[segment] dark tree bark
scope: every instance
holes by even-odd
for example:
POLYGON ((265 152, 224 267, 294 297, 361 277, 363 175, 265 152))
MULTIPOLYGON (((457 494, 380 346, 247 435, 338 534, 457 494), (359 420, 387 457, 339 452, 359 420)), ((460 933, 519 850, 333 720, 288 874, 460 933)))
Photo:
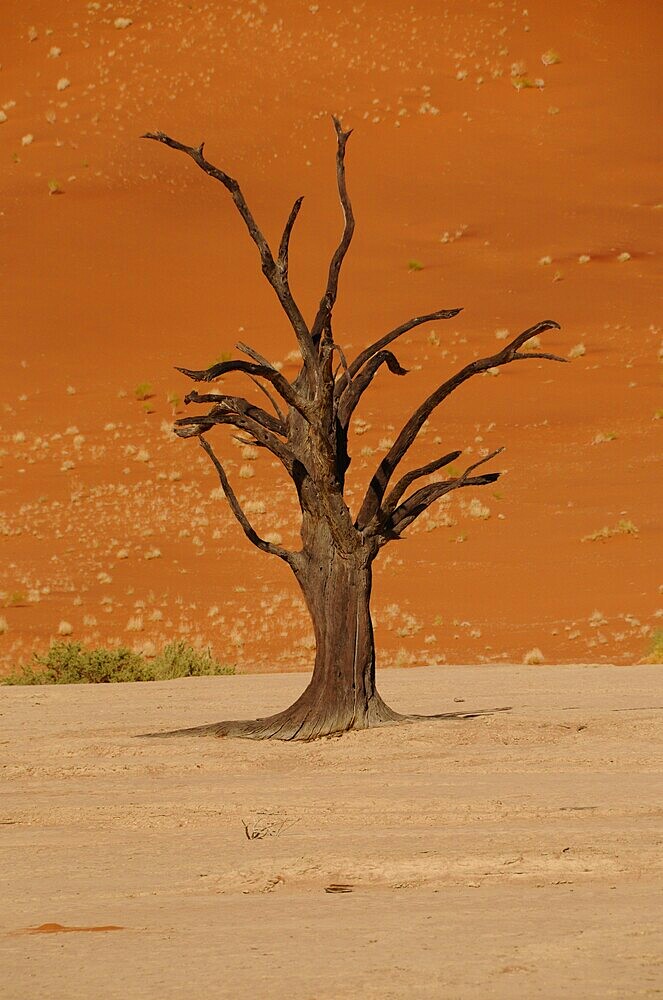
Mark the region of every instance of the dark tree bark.
POLYGON ((494 483, 500 472, 471 473, 497 456, 501 448, 446 480, 414 485, 458 459, 463 452, 456 450, 404 474, 389 490, 390 481, 431 413, 470 377, 513 361, 531 358, 566 361, 557 355, 526 350, 529 339, 559 324, 547 320, 525 330, 496 354, 472 362, 437 387, 409 418, 372 477, 358 515, 354 521, 344 498, 345 476, 349 465, 348 434, 353 413, 364 392, 384 368, 398 377, 408 374, 388 347, 403 334, 427 322, 455 317, 461 309, 444 309, 414 317, 377 339, 349 364, 341 347, 333 340, 332 321, 340 274, 356 226, 345 179, 345 151, 350 132, 334 117, 338 193, 344 217, 343 234, 330 262, 326 287, 310 328, 295 301, 287 281, 290 238, 303 201, 298 197, 290 211, 275 257, 251 213, 238 182, 204 158, 203 145, 189 147, 158 131, 144 136, 187 154, 207 174, 227 188, 260 255, 262 270, 291 324, 302 358, 302 369, 291 383, 254 348, 242 343, 236 347, 252 361, 230 360, 205 370, 177 369, 196 382, 209 383, 230 372, 244 373, 270 402, 273 413, 242 397, 191 391, 184 402, 213 404, 207 413, 178 420, 174 429, 180 437, 196 437, 213 464, 230 507, 250 542, 256 547, 287 562, 299 583, 312 619, 316 643, 315 663, 309 685, 293 705, 276 715, 253 720, 226 721, 177 732, 189 734, 304 740, 406 720, 384 703, 375 686, 375 650, 370 608, 373 562, 381 547, 399 536, 432 504, 452 490, 494 483), (244 440, 269 451, 280 461, 296 488, 302 514, 301 549, 293 552, 259 536, 239 503, 222 464, 205 436, 219 423, 241 430, 244 440))

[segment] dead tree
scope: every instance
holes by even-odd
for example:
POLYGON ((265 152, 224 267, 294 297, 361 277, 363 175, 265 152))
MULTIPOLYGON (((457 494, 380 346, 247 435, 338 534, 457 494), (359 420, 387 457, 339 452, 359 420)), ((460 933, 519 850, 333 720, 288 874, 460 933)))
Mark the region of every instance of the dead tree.
POLYGON ((344 230, 329 264, 326 286, 312 324, 307 323, 291 292, 288 273, 290 239, 303 199, 297 198, 286 221, 277 252, 273 251, 255 220, 237 181, 205 158, 204 145, 188 146, 159 131, 143 136, 187 154, 205 173, 226 187, 260 255, 262 270, 292 327, 303 364, 292 382, 253 348, 240 342, 236 348, 249 359, 224 361, 204 370, 177 369, 197 383, 210 383, 229 373, 245 373, 269 400, 270 410, 234 395, 191 391, 184 402, 211 404, 207 413, 176 420, 175 432, 182 438, 195 437, 213 464, 230 507, 248 539, 260 550, 286 561, 298 581, 313 622, 317 650, 311 681, 301 696, 286 710, 263 719, 222 722, 183 732, 263 739, 302 740, 404 720, 384 702, 376 688, 374 639, 370 608, 373 563, 382 546, 397 538, 431 505, 454 490, 494 483, 501 473, 480 471, 502 448, 471 464, 462 474, 431 482, 426 478, 455 462, 463 452, 454 450, 392 480, 428 417, 452 393, 476 374, 527 358, 563 361, 567 359, 526 348, 530 338, 560 325, 548 319, 525 330, 495 354, 472 361, 437 387, 407 420, 370 480, 357 517, 353 518, 344 497, 345 478, 349 466, 348 433, 354 410, 382 367, 398 377, 407 373, 389 348, 399 337, 426 323, 455 317, 461 309, 442 309, 409 319, 362 350, 350 364, 334 339, 332 321, 340 274, 356 226, 346 185, 345 155, 349 132, 334 118, 338 193, 344 216, 344 230), (207 436, 216 425, 229 425, 240 431, 246 441, 266 450, 280 462, 295 485, 301 511, 301 549, 295 552, 260 537, 248 519, 207 436))

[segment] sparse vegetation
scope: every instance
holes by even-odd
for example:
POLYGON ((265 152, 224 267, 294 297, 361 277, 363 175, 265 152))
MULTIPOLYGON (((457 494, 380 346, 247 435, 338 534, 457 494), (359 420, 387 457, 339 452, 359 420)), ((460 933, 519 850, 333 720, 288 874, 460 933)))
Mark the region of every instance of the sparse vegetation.
POLYGON ((412 273, 420 271, 424 269, 424 264, 420 261, 416 259, 412 259, 408 261, 408 272, 412 273))
POLYGON ((525 89, 540 89, 544 87, 544 82, 541 78, 531 79, 529 76, 522 76, 512 77, 511 81, 514 88, 518 91, 525 89))
POLYGON ((605 526, 593 533, 582 538, 582 542, 589 541, 604 541, 616 535, 639 535, 639 530, 635 524, 629 520, 620 520, 616 526, 612 528, 605 526))
POLYGON ((592 443, 595 444, 606 443, 617 439, 617 434, 613 431, 609 431, 607 432, 600 432, 593 438, 592 443))
POLYGON ((645 662, 651 664, 663 664, 663 629, 656 629, 651 637, 650 649, 645 659, 645 662))
POLYGON ((35 685, 101 683, 167 680, 182 677, 228 675, 236 673, 234 668, 220 663, 214 659, 210 649, 196 650, 184 641, 169 643, 158 656, 148 661, 140 654, 125 647, 87 649, 78 642, 55 641, 46 654, 34 653, 32 664, 21 665, 16 672, 2 679, 1 683, 8 685, 35 685))
POLYGON ((2 596, 4 596, 4 607, 21 607, 26 606, 30 603, 26 594, 21 591, 14 591, 2 596))
POLYGON ((152 385, 146 381, 145 383, 141 383, 135 388, 134 393, 136 399, 141 402, 150 399, 153 393, 152 385))

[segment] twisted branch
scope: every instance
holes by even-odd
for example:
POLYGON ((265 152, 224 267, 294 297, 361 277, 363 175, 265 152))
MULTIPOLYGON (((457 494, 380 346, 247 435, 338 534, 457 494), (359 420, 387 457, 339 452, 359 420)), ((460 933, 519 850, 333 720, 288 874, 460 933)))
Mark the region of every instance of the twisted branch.
MULTIPOLYGON (((175 433, 181 437, 200 436, 216 425, 231 425, 246 433, 250 434, 257 444, 265 448, 280 460, 287 472, 291 475, 298 460, 297 456, 290 446, 278 438, 251 414, 257 409, 246 401, 238 397, 221 397, 215 406, 206 414, 178 419, 175 423, 175 433)), ((274 419, 264 411, 260 411, 270 422, 274 419)), ((203 401, 194 394, 193 402, 203 401)))
POLYGON ((430 314, 414 317, 385 335, 360 353, 351 364, 349 369, 350 375, 354 377, 366 362, 378 352, 405 333, 418 326, 434 320, 452 318, 461 312, 462 308, 439 310, 430 314))
POLYGON ((569 359, 550 354, 525 352, 519 354, 519 348, 536 335, 550 329, 560 329, 559 323, 547 319, 522 332, 500 351, 491 356, 471 362, 437 388, 419 407, 406 422, 393 445, 380 464, 370 483, 357 519, 358 528, 364 529, 378 512, 388 484, 394 471, 413 443, 419 431, 432 412, 456 389, 470 378, 491 368, 498 367, 516 360, 535 358, 565 362, 569 359))
POLYGON ((214 465, 218 474, 222 488, 234 515, 242 527, 247 538, 258 548, 266 552, 277 556, 291 565, 293 554, 275 543, 269 542, 259 536, 250 523, 237 498, 229 482, 224 469, 211 447, 204 437, 200 437, 199 443, 214 465))
POLYGON ((160 131, 146 133, 141 137, 159 142, 171 148, 185 153, 209 176, 219 181, 230 193, 234 203, 245 224, 251 238, 258 249, 264 274, 275 293, 294 330, 303 358, 307 366, 314 370, 316 358, 310 331, 293 297, 287 281, 287 248, 291 231, 301 204, 301 200, 292 211, 286 225, 287 237, 284 232, 285 244, 286 268, 280 267, 281 259, 279 255, 279 266, 275 261, 267 241, 252 215, 238 182, 222 170, 206 160, 203 154, 204 142, 197 147, 188 146, 172 138, 160 131))
POLYGON ((254 385, 262 392, 271 403, 279 420, 285 428, 286 419, 276 400, 266 387, 261 384, 258 380, 251 376, 249 376, 254 385))
MULTIPOLYGON (((222 394, 210 393, 199 393, 194 390, 184 397, 185 406, 191 403, 213 403, 225 408, 232 412, 245 415, 259 424, 265 429, 275 434, 286 436, 286 430, 284 422, 268 413, 260 407, 254 405, 244 398, 222 394)), ((256 385, 262 388, 256 380, 256 385)))
POLYGON ((278 259, 278 267, 282 274, 286 277, 288 272, 289 244, 291 233, 303 201, 303 196, 300 196, 295 202, 285 225, 279 248, 278 259))
POLYGON ((317 345, 324 330, 328 325, 337 296, 339 275, 342 264, 351 242, 355 226, 355 222, 351 204, 347 191, 344 160, 347 141, 353 130, 344 131, 338 118, 333 116, 333 122, 337 137, 336 165, 337 169, 337 185, 344 216, 344 230, 339 244, 333 255, 329 268, 326 289, 319 306, 311 332, 313 344, 317 345))
POLYGON ((193 370, 177 367, 175 368, 194 381, 201 382, 211 382, 223 375, 234 372, 241 372, 258 378, 262 378, 271 383, 284 401, 290 406, 296 409, 306 420, 310 420, 311 412, 310 403, 302 397, 280 372, 268 363, 264 364, 251 363, 240 360, 232 360, 218 363, 205 370, 193 370))
POLYGON ((397 537, 427 509, 436 501, 449 492, 460 488, 485 485, 494 482, 500 477, 501 473, 489 473, 474 477, 470 475, 475 469, 491 460, 504 450, 499 448, 468 467, 461 476, 438 483, 430 484, 419 489, 409 497, 389 515, 383 523, 382 532, 389 538, 397 537))
POLYGON ((382 512, 388 516, 394 512, 401 498, 412 483, 418 479, 432 474, 441 468, 452 463, 461 456, 462 451, 458 450, 447 454, 423 466, 413 470, 404 475, 396 484, 390 492, 382 505, 382 512))
POLYGON ((399 376, 408 375, 408 370, 402 367, 395 356, 391 351, 382 350, 375 355, 366 363, 363 369, 354 379, 350 381, 345 390, 340 394, 338 409, 338 417, 342 426, 347 429, 352 415, 363 394, 370 385, 374 377, 382 365, 386 365, 390 372, 399 376))

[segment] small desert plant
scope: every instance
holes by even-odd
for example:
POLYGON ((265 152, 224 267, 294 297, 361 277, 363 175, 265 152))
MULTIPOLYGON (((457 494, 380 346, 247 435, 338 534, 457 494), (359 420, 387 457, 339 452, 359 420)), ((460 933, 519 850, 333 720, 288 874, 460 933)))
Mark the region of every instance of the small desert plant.
POLYGON ((28 605, 29 601, 27 595, 21 591, 14 591, 5 595, 4 606, 7 607, 22 607, 28 605))
POLYGON ((183 641, 171 643, 155 659, 148 661, 141 655, 125 647, 113 649, 87 649, 77 642, 55 641, 46 654, 34 653, 33 664, 21 665, 18 671, 2 679, 2 683, 10 685, 104 683, 164 680, 180 677, 217 675, 234 673, 234 668, 222 665, 213 658, 210 650, 198 651, 189 646, 183 641))
POLYGON ((520 75, 512 78, 511 82, 514 88, 518 91, 525 89, 541 89, 544 85, 544 81, 540 79, 532 79, 525 75, 520 75))
POLYGON ((224 666, 215 660, 209 647, 203 650, 196 650, 184 641, 167 644, 162 653, 150 664, 155 674, 155 679, 167 680, 182 677, 230 675, 236 673, 232 666, 224 666))
POLYGON ((617 439, 617 434, 613 431, 606 432, 600 432, 592 439, 592 444, 606 443, 617 439))
POLYGON ((645 662, 651 664, 663 664, 663 629, 656 629, 651 637, 651 643, 649 652, 645 658, 645 662))
POLYGON ((145 382, 145 383, 141 383, 135 388, 134 392, 135 398, 139 401, 145 401, 152 397, 152 384, 145 382))
POLYGON ((148 679, 149 668, 141 656, 124 647, 111 650, 105 649, 87 650, 78 642, 55 641, 46 654, 34 653, 32 664, 21 665, 18 672, 3 679, 3 683, 13 685, 48 684, 105 683, 148 679))
POLYGON ((424 266, 422 262, 416 259, 412 259, 408 261, 408 272, 412 273, 420 271, 424 269, 424 266))
POLYGON ((591 534, 583 537, 581 541, 604 541, 617 535, 627 535, 638 536, 639 530, 633 521, 621 519, 615 527, 611 528, 606 526, 591 534))

